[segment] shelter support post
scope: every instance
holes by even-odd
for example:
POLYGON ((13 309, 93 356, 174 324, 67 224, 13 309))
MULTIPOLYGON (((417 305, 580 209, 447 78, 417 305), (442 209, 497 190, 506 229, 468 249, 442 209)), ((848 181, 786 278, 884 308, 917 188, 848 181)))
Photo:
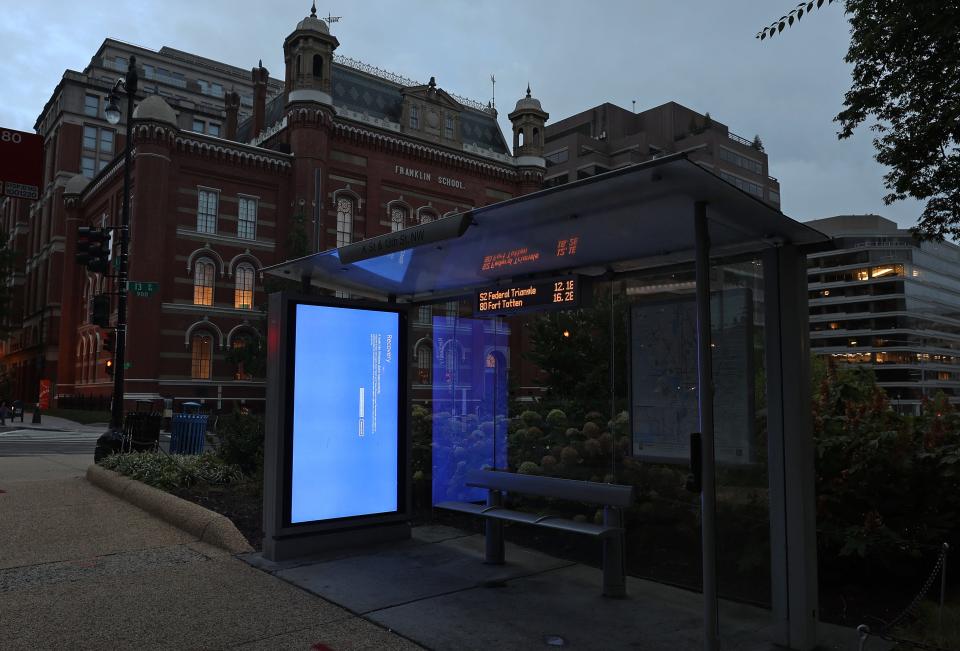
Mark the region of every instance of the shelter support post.
POLYGON ((764 254, 765 302, 765 342, 767 365, 768 438, 768 469, 770 500, 771 585, 775 638, 771 642, 796 651, 807 651, 816 647, 818 614, 814 451, 812 430, 806 259, 796 246, 789 245, 771 249, 764 254))
POLYGON ((621 510, 616 507, 604 506, 604 525, 618 529, 617 533, 604 538, 603 543, 603 595, 607 597, 622 598, 626 596, 625 556, 625 531, 623 527, 623 518, 621 510))
MULTIPOLYGON (((493 518, 486 518, 485 527, 485 563, 490 564, 502 565, 505 561, 505 550, 503 534, 503 522, 493 518)), ((493 508, 502 506, 503 502, 502 497, 502 493, 498 490, 489 489, 487 496, 487 507, 493 508)))
POLYGON ((696 264, 696 285, 699 419, 702 438, 702 490, 701 497, 702 531, 702 563, 704 635, 704 647, 706 651, 715 651, 720 648, 719 641, 716 566, 716 484, 715 479, 714 394, 712 360, 710 294, 710 242, 706 202, 694 202, 694 213, 696 264))

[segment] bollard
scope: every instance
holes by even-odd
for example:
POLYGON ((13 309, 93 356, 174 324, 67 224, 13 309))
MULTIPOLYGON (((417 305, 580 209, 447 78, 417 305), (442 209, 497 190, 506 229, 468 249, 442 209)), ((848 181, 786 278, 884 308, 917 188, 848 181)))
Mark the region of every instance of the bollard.
POLYGON ((942 633, 942 620, 943 608, 945 600, 946 589, 947 555, 949 551, 949 543, 944 542, 942 546, 942 554, 943 554, 941 570, 941 585, 940 600, 938 616, 938 630, 942 633))
POLYGON ((38 402, 33 413, 32 424, 41 424, 41 412, 39 403, 38 402))

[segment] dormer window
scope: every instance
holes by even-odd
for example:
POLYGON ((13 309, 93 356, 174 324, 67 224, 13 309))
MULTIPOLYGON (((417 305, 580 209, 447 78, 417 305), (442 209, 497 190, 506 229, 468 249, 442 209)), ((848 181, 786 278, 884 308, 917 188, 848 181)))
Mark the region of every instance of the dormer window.
POLYGON ((409 124, 410 128, 415 129, 419 129, 419 111, 417 105, 411 105, 410 109, 409 120, 409 124))
POLYGON ((316 54, 313 57, 313 75, 317 80, 322 79, 323 58, 320 55, 316 54))

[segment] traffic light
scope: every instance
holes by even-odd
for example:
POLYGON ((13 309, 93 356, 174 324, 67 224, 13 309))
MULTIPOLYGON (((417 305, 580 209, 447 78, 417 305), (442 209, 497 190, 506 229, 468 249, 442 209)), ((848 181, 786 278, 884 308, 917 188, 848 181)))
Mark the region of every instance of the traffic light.
POLYGON ((114 350, 114 333, 109 331, 108 331, 103 334, 102 341, 102 348, 104 351, 113 352, 114 350))
POLYGON ((111 235, 109 230, 82 226, 78 227, 77 248, 75 255, 75 261, 79 264, 84 264, 89 271, 104 273, 109 270, 110 245, 111 235))
POLYGON ((109 319, 111 303, 109 295, 103 294, 94 296, 91 300, 91 322, 95 325, 105 328, 109 326, 109 319))
POLYGON ((105 363, 105 369, 108 376, 113 377, 114 373, 114 364, 113 359, 107 359, 105 363))

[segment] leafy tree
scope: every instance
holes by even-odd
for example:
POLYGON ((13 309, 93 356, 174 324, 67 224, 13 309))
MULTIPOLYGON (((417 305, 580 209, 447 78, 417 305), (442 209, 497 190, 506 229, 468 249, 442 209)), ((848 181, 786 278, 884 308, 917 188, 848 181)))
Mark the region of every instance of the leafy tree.
MULTIPOLYGON (((870 129, 878 135, 874 139, 876 160, 890 169, 883 179, 889 192, 883 199, 888 204, 910 197, 927 202, 915 229, 920 236, 939 240, 947 236, 960 237, 960 47, 960 2, 952 0, 843 0, 851 27, 851 42, 845 60, 854 66, 852 86, 845 96, 844 108, 835 119, 840 125, 839 139, 849 138, 862 123, 870 121, 870 129)), ((825 0, 800 4, 792 11, 756 34, 761 40, 778 34, 813 8, 823 6, 825 0)))
MULTIPOLYGON (((626 304, 622 298, 615 297, 612 311, 610 293, 602 293, 595 297, 593 306, 588 308, 540 314, 530 321, 530 349, 526 355, 544 374, 541 384, 545 387, 544 402, 548 405, 559 406, 574 420, 582 419, 588 412, 595 411, 610 413, 611 390, 610 375, 611 343, 616 347, 615 360, 628 359, 626 304)), ((623 408, 626 398, 627 372, 626 363, 618 362, 615 367, 615 395, 618 400, 617 410, 623 408)))
POLYGON ((266 350, 262 337, 243 334, 234 339, 234 344, 226 354, 226 360, 236 368, 238 375, 251 378, 264 378, 266 374, 266 350))

